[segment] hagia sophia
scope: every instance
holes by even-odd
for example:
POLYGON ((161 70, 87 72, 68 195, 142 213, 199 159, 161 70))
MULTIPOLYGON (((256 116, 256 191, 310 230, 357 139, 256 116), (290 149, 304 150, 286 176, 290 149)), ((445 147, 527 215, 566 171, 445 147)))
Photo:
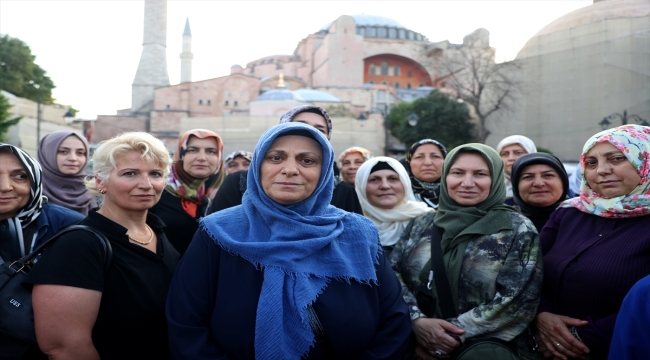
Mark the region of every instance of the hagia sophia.
POLYGON ((166 1, 147 1, 143 53, 133 86, 131 109, 120 110, 116 116, 98 116, 92 141, 97 142, 125 130, 147 130, 164 139, 171 148, 181 132, 194 127, 203 127, 216 130, 223 137, 228 151, 240 148, 252 149, 263 130, 276 123, 282 113, 298 105, 310 103, 323 107, 334 117, 333 145, 337 152, 355 144, 361 144, 377 154, 385 153, 386 136, 383 126, 383 118, 394 103, 411 100, 427 95, 433 88, 445 88, 445 74, 436 67, 441 57, 452 56, 459 47, 472 45, 484 51, 494 51, 489 46, 489 32, 481 28, 466 37, 463 44, 453 44, 448 41, 432 43, 424 36, 389 18, 367 15, 342 16, 301 40, 292 55, 271 55, 247 63, 245 67, 233 65, 228 76, 196 81, 191 78, 192 59, 190 22, 186 22, 182 37, 183 49, 181 55, 181 84, 169 85, 165 60, 161 53, 165 40, 163 23, 166 1), (365 124, 355 119, 366 118, 365 124))
MULTIPOLYGON (((441 64, 467 50, 486 54, 494 62, 489 30, 479 28, 468 35, 458 44, 447 41, 432 42, 424 35, 390 18, 368 15, 344 15, 304 36, 290 55, 271 55, 230 67, 230 75, 207 79, 192 79, 192 35, 189 19, 184 28, 170 32, 169 38, 182 43, 181 69, 168 69, 166 59, 167 23, 167 0, 146 0, 142 54, 132 86, 131 108, 119 110, 113 115, 99 115, 92 125, 92 142, 96 143, 123 131, 142 130, 158 135, 172 150, 181 133, 193 128, 209 128, 223 136, 226 152, 242 149, 252 150, 262 132, 277 123, 282 113, 295 106, 309 103, 324 107, 332 116, 334 125, 332 144, 337 153, 353 145, 366 147, 376 154, 398 155, 405 150, 383 127, 384 117, 395 103, 417 100, 436 88, 454 97, 460 96, 448 84, 450 74, 441 64), (169 84, 168 71, 181 71, 180 84, 169 84)), ((623 122, 650 124, 650 2, 646 0, 595 0, 592 4, 565 15, 546 25, 525 44, 513 62, 517 64, 507 75, 521 85, 509 110, 495 113, 486 124, 490 134, 485 143, 494 146, 507 135, 520 134, 530 137, 539 146, 550 150, 563 160, 576 160, 586 139, 602 129, 619 125, 623 122)), ((27 130, 13 131, 18 143, 32 143, 30 131, 34 121, 28 113, 18 113, 25 116, 20 125, 27 130)), ((44 132, 57 128, 44 119, 44 132)), ((22 105, 15 105, 15 109, 28 109, 22 105)))

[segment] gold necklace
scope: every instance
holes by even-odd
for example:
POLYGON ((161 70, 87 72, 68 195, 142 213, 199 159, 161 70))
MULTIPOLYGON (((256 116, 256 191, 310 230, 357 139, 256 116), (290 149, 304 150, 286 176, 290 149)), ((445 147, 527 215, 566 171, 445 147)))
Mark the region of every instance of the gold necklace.
POLYGON ((150 235, 149 239, 145 242, 146 241, 141 241, 134 238, 127 234, 128 238, 132 241, 142 245, 147 245, 152 242, 154 235, 153 231, 152 230, 146 223, 145 225, 148 230, 150 234, 150 235))

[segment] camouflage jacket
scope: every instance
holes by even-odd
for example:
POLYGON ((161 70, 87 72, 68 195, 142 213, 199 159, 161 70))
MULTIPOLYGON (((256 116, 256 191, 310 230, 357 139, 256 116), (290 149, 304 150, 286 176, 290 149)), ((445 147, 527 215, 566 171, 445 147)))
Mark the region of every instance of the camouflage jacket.
MULTIPOLYGON (((462 339, 480 336, 488 336, 510 341, 525 330, 534 318, 539 302, 542 283, 542 256, 538 234, 533 224, 525 216, 512 212, 512 230, 504 231, 490 235, 477 235, 469 240, 462 262, 458 284, 458 318, 446 319, 466 331, 462 339)), ((422 236, 433 224, 434 212, 414 218, 403 233, 388 259, 402 285, 404 298, 409 307, 412 320, 426 316, 419 308, 414 292, 423 283, 421 274, 431 257, 430 236, 422 236)), ((435 284, 431 286, 435 295, 435 284)))

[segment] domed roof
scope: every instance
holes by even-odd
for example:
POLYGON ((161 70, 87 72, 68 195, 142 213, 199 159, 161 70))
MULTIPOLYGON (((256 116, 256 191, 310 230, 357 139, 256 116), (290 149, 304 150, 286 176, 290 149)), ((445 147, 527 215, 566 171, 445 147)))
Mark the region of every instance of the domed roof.
POLYGON ((304 101, 300 96, 293 91, 286 89, 274 89, 265 92, 259 96, 257 100, 293 100, 304 101))
POLYGON ((619 18, 631 18, 648 16, 650 13, 650 2, 647 0, 604 0, 592 4, 574 11, 559 18, 550 23, 539 31, 526 43, 517 56, 519 58, 530 56, 537 51, 527 51, 532 47, 536 47, 536 41, 532 41, 540 36, 546 35, 606 20, 611 20, 619 18))
POLYGON ((341 100, 335 96, 326 92, 321 91, 312 89, 298 89, 293 91, 293 93, 301 97, 304 101, 311 102, 340 102, 341 100))
MULTIPOLYGON (((350 15, 354 20, 357 26, 382 26, 398 28, 407 29, 404 25, 392 19, 386 17, 371 15, 362 14, 360 15, 350 15)), ((322 27, 319 31, 327 31, 333 22, 329 22, 329 23, 322 27)))

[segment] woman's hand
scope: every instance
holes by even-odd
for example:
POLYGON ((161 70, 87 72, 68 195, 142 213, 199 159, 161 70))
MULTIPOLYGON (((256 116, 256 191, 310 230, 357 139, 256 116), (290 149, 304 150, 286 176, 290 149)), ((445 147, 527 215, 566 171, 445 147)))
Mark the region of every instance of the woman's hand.
POLYGON ((568 327, 573 326, 581 327, 588 324, 587 321, 554 314, 547 312, 542 312, 536 316, 536 324, 538 331, 538 339, 540 342, 540 352, 547 358, 552 356, 561 359, 565 360, 569 358, 585 358, 590 351, 588 347, 573 336, 568 327))
POLYGON ((411 323, 418 343, 416 350, 416 355, 418 359, 427 359, 432 357, 441 358, 449 358, 449 354, 461 343, 447 334, 447 331, 457 335, 463 335, 465 331, 453 324, 441 319, 423 318, 418 318, 411 323))

